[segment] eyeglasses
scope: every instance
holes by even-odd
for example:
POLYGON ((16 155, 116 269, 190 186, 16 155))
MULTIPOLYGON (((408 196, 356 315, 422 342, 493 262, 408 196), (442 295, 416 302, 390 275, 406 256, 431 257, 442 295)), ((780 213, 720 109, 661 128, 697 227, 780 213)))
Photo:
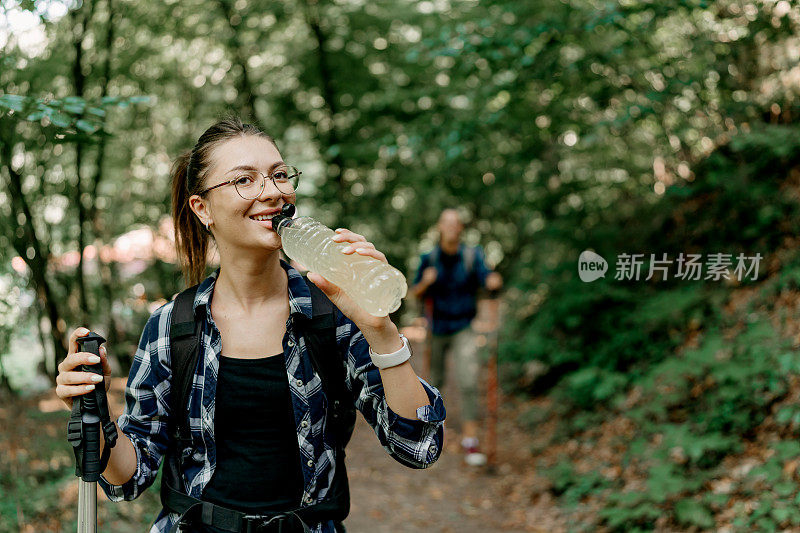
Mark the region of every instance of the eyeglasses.
POLYGON ((216 185, 204 190, 198 194, 202 195, 216 188, 231 184, 234 184, 237 192, 242 198, 248 200, 257 198, 263 192, 266 179, 271 179, 276 187, 281 193, 290 195, 295 193, 299 180, 299 176, 303 173, 295 167, 286 165, 281 165, 273 170, 269 176, 257 171, 244 171, 231 180, 216 185))

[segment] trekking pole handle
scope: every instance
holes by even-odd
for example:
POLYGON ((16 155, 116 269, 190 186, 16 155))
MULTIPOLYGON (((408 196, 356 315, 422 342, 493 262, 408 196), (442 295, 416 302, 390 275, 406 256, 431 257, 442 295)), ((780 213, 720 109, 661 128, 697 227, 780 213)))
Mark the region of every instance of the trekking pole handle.
MULTIPOLYGON (((79 346, 79 351, 84 352, 91 353, 100 357, 100 345, 105 342, 104 338, 98 334, 90 331, 86 336, 76 338, 79 346)), ((87 364, 81 365, 81 371, 86 372, 91 372, 103 376, 102 362, 89 365, 87 364)), ((83 396, 84 402, 85 410, 91 410, 97 407, 95 401, 95 396, 91 394, 83 396)), ((106 385, 102 382, 97 385, 103 387, 106 385)))
MULTIPOLYGON (((99 382, 96 390, 80 397, 83 445, 83 456, 81 477, 85 481, 97 481, 101 473, 101 464, 100 442, 102 429, 97 394, 105 394, 105 382, 99 382)), ((105 342, 104 338, 96 333, 90 332, 86 336, 78 338, 79 350, 100 356, 99 349, 101 344, 105 342)), ((81 371, 90 372, 103 376, 102 362, 91 365, 81 365, 81 371)))
MULTIPOLYGON (((106 339, 94 332, 90 331, 86 336, 76 338, 79 346, 79 351, 91 353, 100 357, 100 348, 101 344, 105 343, 106 339)), ((102 362, 90 365, 82 365, 82 370, 98 373, 102 376, 102 362)))

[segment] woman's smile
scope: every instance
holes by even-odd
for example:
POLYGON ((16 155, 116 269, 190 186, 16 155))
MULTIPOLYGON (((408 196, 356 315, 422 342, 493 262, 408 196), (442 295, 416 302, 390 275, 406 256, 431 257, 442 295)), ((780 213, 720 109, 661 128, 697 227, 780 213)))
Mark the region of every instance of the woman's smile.
POLYGON ((260 220, 252 219, 255 223, 256 223, 264 227, 269 229, 273 229, 272 226, 272 222, 271 218, 269 219, 260 220))
POLYGON ((265 210, 259 213, 249 216, 249 218, 258 224, 269 229, 273 229, 272 224, 272 219, 276 214, 280 213, 280 209, 271 209, 269 210, 265 210))

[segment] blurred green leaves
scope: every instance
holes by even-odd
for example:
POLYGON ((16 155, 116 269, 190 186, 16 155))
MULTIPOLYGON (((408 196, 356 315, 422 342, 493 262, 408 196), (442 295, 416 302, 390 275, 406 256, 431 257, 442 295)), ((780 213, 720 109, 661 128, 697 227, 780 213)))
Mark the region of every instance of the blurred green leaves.
MULTIPOLYGON (((170 210, 169 164, 222 114, 252 106, 253 118, 276 139, 283 155, 309 174, 298 207, 330 224, 347 225, 364 234, 411 276, 417 254, 434 243, 432 227, 442 207, 462 206, 474 216, 464 238, 490 248, 506 280, 508 313, 501 339, 501 361, 522 365, 536 359, 551 370, 533 393, 550 393, 567 427, 559 437, 574 438, 610 417, 628 415, 640 433, 625 450, 646 480, 641 491, 627 491, 598 471, 558 465, 554 490, 570 503, 603 497, 602 525, 619 530, 651 529, 665 515, 674 529, 708 528, 708 517, 723 508, 700 486, 720 475, 720 463, 739 452, 774 406, 781 432, 796 433, 800 414, 784 400, 799 365, 764 317, 747 318, 785 293, 800 289, 800 259, 787 248, 800 230, 796 174, 800 141, 794 85, 797 8, 778 17, 773 6, 697 0, 602 2, 591 0, 452 2, 448 10, 421 11, 419 1, 358 5, 322 2, 307 11, 290 2, 228 1, 229 14, 213 2, 84 1, 70 6, 87 16, 84 70, 86 100, 73 96, 74 12, 43 26, 46 41, 41 51, 11 42, 0 51, 0 120, 14 167, 30 203, 29 217, 57 260, 76 249, 81 229, 100 247, 134 230, 159 227, 170 210), (618 282, 611 275, 590 285, 577 280, 576 259, 587 248, 609 259, 619 253, 762 252, 770 269, 743 287, 761 289, 748 312, 732 318, 721 315, 735 287, 722 283, 664 281, 618 282), (96 201, 96 220, 79 222, 77 206, 96 201), (737 321, 744 323, 738 342, 720 333, 737 321), (95 178, 78 186, 78 170, 95 178)), ((93 321, 102 322, 110 314, 121 319, 121 353, 132 353, 150 304, 180 288, 176 265, 132 262, 144 270, 102 281, 103 271, 88 277, 93 321), (137 282, 144 288, 142 301, 131 296, 137 282)), ((795 524, 781 462, 764 462, 764 484, 778 496, 741 520, 743 525, 795 524)), ((72 267, 54 267, 48 273, 68 327, 80 318, 72 267)), ((8 208, 9 190, 2 189, 0 243, 5 261, 19 253, 10 246, 21 224, 8 208)), ((746 477, 734 486, 742 492, 763 478, 746 477)))
POLYGON ((0 109, 6 112, 0 115, 0 121, 4 118, 40 123, 45 128, 51 125, 62 133, 83 133, 88 135, 98 133, 104 133, 103 128, 107 109, 114 107, 124 108, 130 105, 150 102, 150 96, 113 97, 108 96, 94 102, 75 96, 68 96, 58 99, 43 98, 16 94, 0 94, 0 109))

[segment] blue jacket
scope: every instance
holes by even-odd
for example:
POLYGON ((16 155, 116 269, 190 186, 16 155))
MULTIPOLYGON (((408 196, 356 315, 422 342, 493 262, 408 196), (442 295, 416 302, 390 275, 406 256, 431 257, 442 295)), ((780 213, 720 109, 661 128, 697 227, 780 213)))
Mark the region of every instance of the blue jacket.
POLYGON ((438 275, 436 281, 426 290, 425 297, 433 299, 432 332, 437 335, 443 335, 455 333, 469 326, 477 311, 476 300, 478 289, 484 286, 490 270, 485 263, 483 249, 479 246, 475 247, 472 267, 468 269, 464 260, 466 245, 462 243, 452 267, 448 268, 442 260, 443 253, 439 245, 432 251, 421 256, 420 263, 413 284, 420 283, 423 271, 430 266, 437 267, 438 275), (433 259, 438 256, 439 262, 433 259))

